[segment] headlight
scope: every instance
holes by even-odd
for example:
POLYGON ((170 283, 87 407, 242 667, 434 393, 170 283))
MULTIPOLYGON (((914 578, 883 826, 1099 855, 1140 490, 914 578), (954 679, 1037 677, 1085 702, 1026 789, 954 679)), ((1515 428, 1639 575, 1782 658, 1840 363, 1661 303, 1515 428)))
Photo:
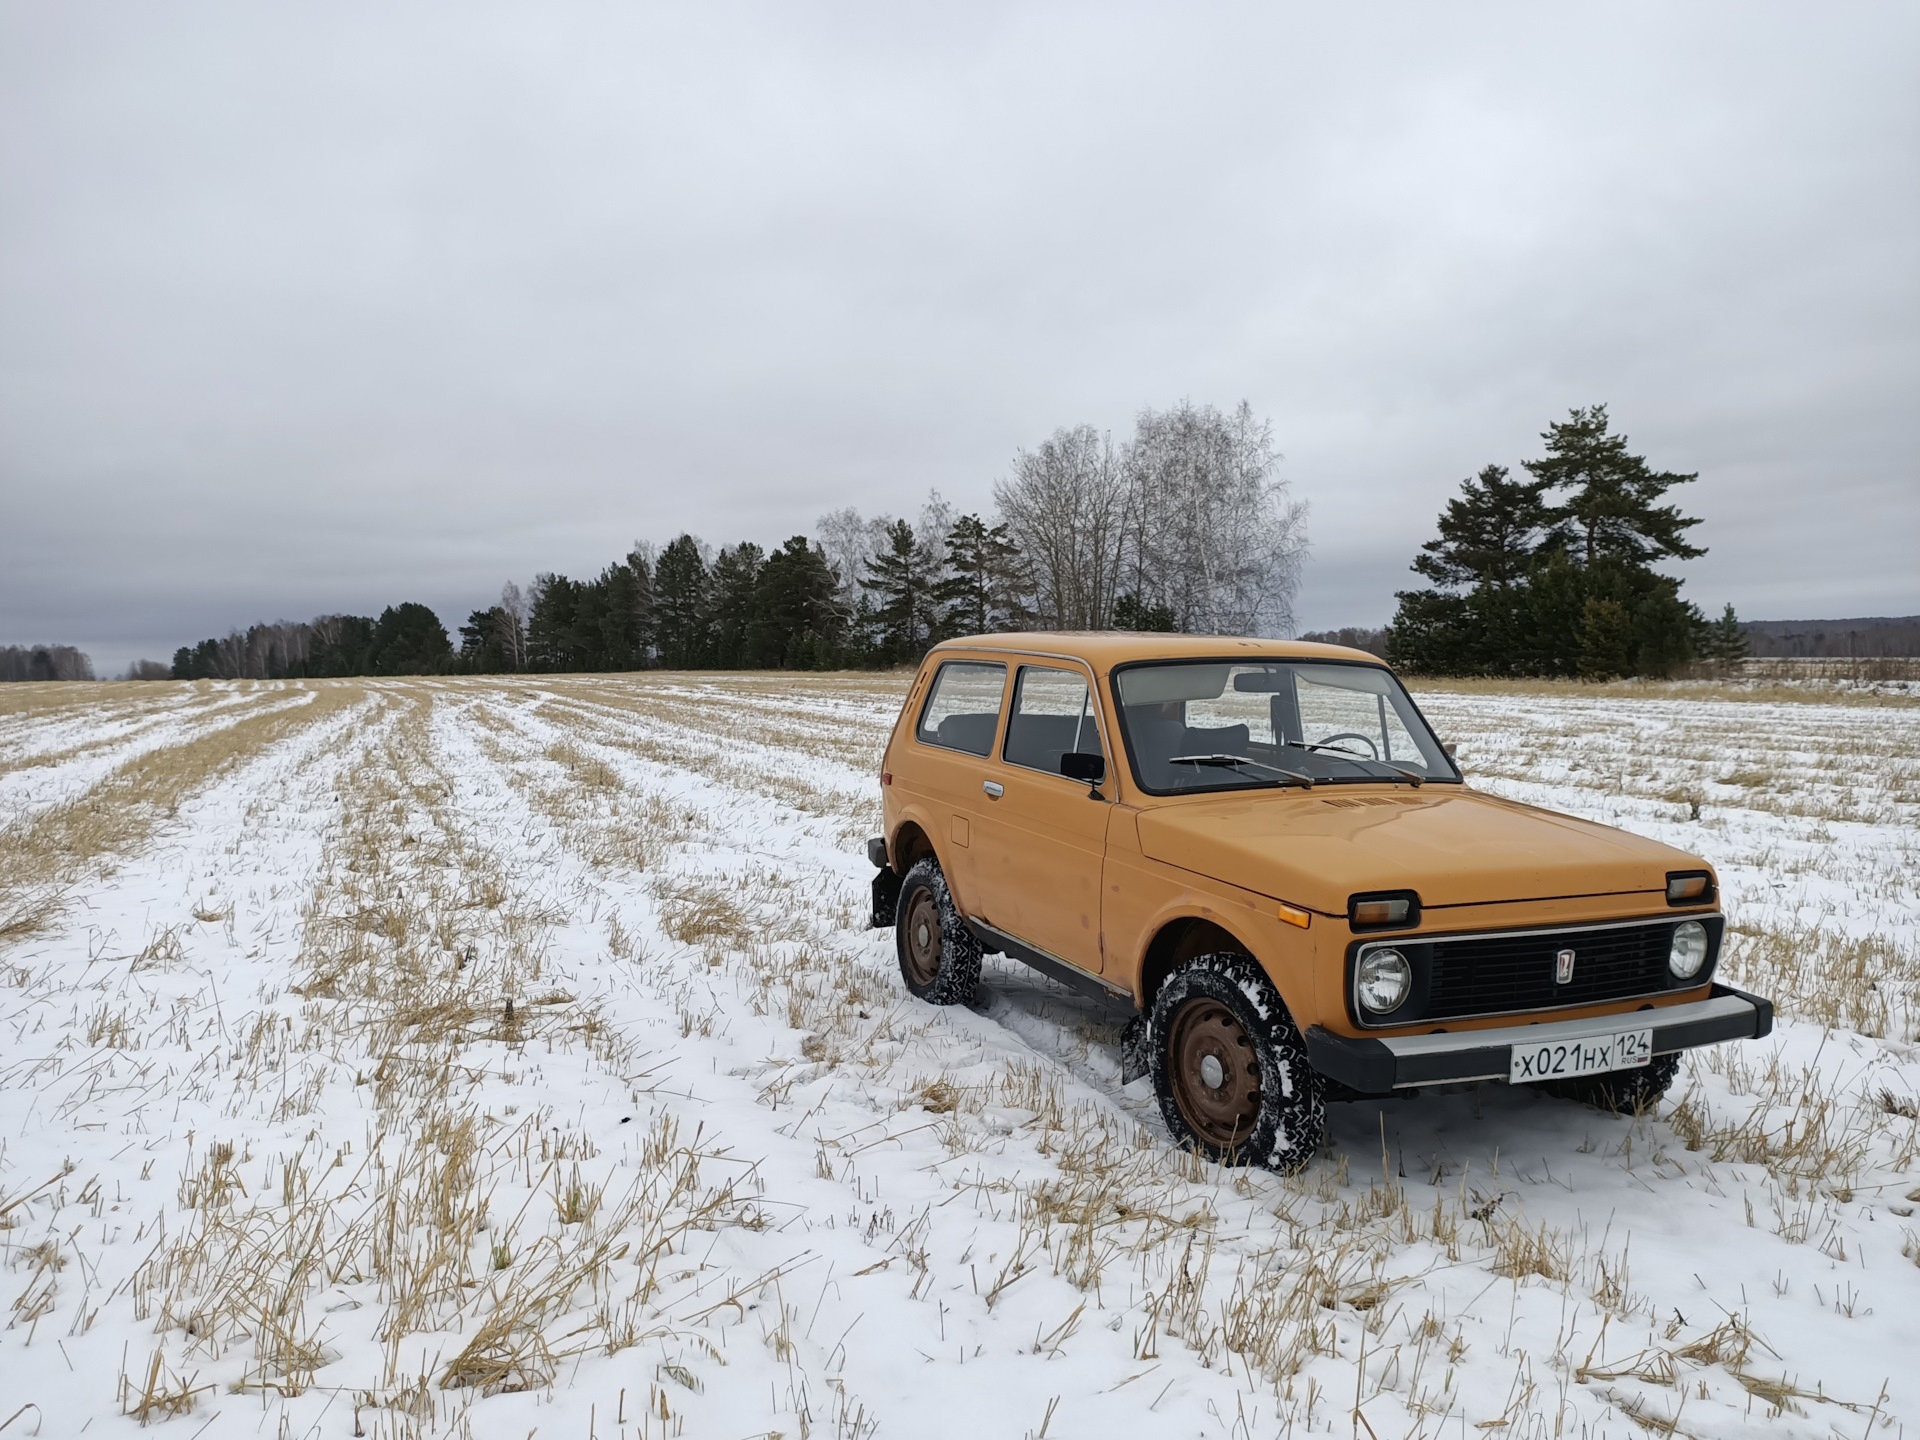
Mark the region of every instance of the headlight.
POLYGON ((1707 931, 1700 922, 1690 920, 1677 925, 1673 932, 1668 964, 1672 974, 1679 979, 1690 979, 1699 972, 1707 957, 1709 946, 1707 931))
POLYGON ((1369 952, 1360 963, 1358 975, 1358 995, 1363 1006, 1372 1013, 1383 1014, 1395 1010, 1404 1002, 1410 990, 1412 977, 1409 963, 1399 950, 1388 948, 1369 952))

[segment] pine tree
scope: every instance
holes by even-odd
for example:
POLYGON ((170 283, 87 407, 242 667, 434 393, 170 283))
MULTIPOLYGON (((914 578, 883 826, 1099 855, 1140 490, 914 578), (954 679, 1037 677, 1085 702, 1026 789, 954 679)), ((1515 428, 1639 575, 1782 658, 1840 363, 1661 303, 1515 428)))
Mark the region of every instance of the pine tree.
POLYGON ((499 605, 488 609, 471 612, 467 623, 460 627, 460 656, 462 667, 467 673, 482 674, 501 673, 509 668, 504 645, 506 612, 499 605))
POLYGON ((1399 669, 1425 675, 1466 675, 1476 673, 1479 649, 1468 597, 1431 589, 1398 593, 1398 610, 1384 632, 1387 662, 1399 669))
POLYGON ((312 624, 312 639, 306 675, 323 677, 343 677, 372 673, 372 653, 376 621, 368 617, 345 615, 327 615, 316 618, 312 624))
POLYGON ((1130 592, 1119 596, 1113 606, 1110 624, 1114 630, 1137 632, 1174 632, 1178 629, 1176 613, 1170 605, 1151 605, 1143 602, 1136 593, 1130 592))
POLYGON ((724 669, 746 668, 751 662, 749 655, 750 636, 757 617, 757 590, 764 557, 760 547, 748 541, 720 550, 710 571, 708 639, 711 651, 708 663, 724 669))
POLYGON ((1026 628, 1033 616, 1020 599, 1019 551, 1009 538, 1006 524, 988 528, 977 514, 958 517, 944 539, 944 576, 934 584, 932 599, 939 612, 939 632, 942 636, 975 635, 1026 628))
POLYGON ((1525 580, 1537 545, 1549 519, 1542 481, 1513 482, 1506 467, 1488 464, 1474 477, 1463 482, 1461 495, 1449 501, 1438 522, 1438 538, 1425 543, 1412 568, 1445 587, 1509 586, 1525 580))
POLYGON ((581 668, 577 662, 574 629, 579 603, 579 586, 564 575, 544 571, 535 577, 528 628, 529 669, 543 672, 564 672, 581 668))
POLYGON ((850 609, 846 609, 846 621, 842 645, 847 664, 864 668, 880 667, 888 663, 885 657, 885 633, 872 596, 856 583, 857 597, 850 609))
POLYGON ((374 624, 370 660, 371 673, 386 675, 444 673, 453 655, 447 632, 435 613, 427 606, 412 602, 386 608, 374 624))
POLYGON ((583 650, 591 649, 593 670, 627 671, 641 667, 646 655, 635 624, 639 606, 636 595, 638 580, 630 564, 624 560, 608 565, 591 585, 591 596, 576 624, 583 650))
POLYGON ((894 521, 886 531, 888 546, 867 562, 868 576, 859 583, 875 598, 875 618, 880 631, 880 664, 917 663, 928 647, 938 619, 933 593, 936 577, 928 573, 923 552, 916 545, 913 529, 906 520, 894 521))
POLYGON ((1617 678, 1627 671, 1634 640, 1632 619, 1626 608, 1617 601, 1593 597, 1585 602, 1580 623, 1578 672, 1581 679, 1601 681, 1617 678))
POLYGON ((1572 409, 1569 420, 1553 424, 1543 434, 1547 456, 1524 464, 1542 491, 1564 491, 1566 496, 1548 512, 1546 545, 1564 550, 1584 569, 1608 561, 1630 570, 1643 570, 1659 559, 1695 559, 1707 552, 1686 542, 1684 532, 1701 521, 1681 515, 1676 506, 1655 504, 1671 487, 1696 480, 1698 475, 1651 471, 1642 457, 1627 453, 1627 437, 1611 435, 1606 405, 1572 409))
POLYGON ((1504 467, 1486 466, 1440 516, 1438 538, 1426 543, 1412 567, 1443 588, 1403 593, 1386 645, 1393 662, 1425 673, 1481 673, 1549 676, 1604 673, 1665 675, 1691 658, 1703 619, 1696 608, 1679 598, 1679 581, 1652 568, 1655 562, 1690 559, 1706 552, 1686 541, 1685 532, 1700 522, 1658 502, 1669 489, 1696 476, 1652 471, 1641 456, 1628 454, 1626 438, 1611 434, 1605 405, 1576 410, 1544 433, 1548 454, 1524 465, 1531 479, 1515 482, 1504 467))
MULTIPOLYGON (((1665 676, 1694 656, 1694 637, 1705 623, 1697 608, 1679 598, 1679 581, 1652 568, 1657 562, 1697 558, 1707 552, 1686 540, 1685 532, 1701 522, 1660 501, 1673 486, 1694 481, 1697 475, 1653 471, 1642 457, 1628 453, 1626 437, 1612 434, 1605 405, 1572 409, 1568 419, 1543 432, 1547 455, 1525 466, 1539 484, 1560 496, 1551 506, 1542 550, 1563 554, 1577 568, 1585 595, 1621 606, 1628 616, 1632 634, 1620 673, 1665 676)), ((1582 608, 1579 636, 1570 641, 1583 657, 1587 656, 1586 613, 1582 608)))
POLYGON ((636 668, 642 668, 651 663, 655 644, 655 599, 652 566, 649 559, 650 548, 636 544, 626 557, 626 565, 631 574, 630 611, 627 617, 627 629, 636 668))
POLYGON ((1549 517, 1540 481, 1513 481, 1507 468, 1491 464, 1467 480, 1439 517, 1437 538, 1424 544, 1412 568, 1444 588, 1398 593, 1399 607, 1386 640, 1393 663, 1430 674, 1529 673, 1534 665, 1526 658, 1537 646, 1529 632, 1525 588, 1535 563, 1536 550, 1549 517), (1466 586, 1466 596, 1451 592, 1466 586))
POLYGON ((793 536, 761 566, 756 603, 756 617, 749 640, 750 664, 763 668, 825 669, 837 663, 844 623, 837 597, 837 579, 824 554, 803 536, 793 536))
POLYGON ((1711 660, 1728 665, 1737 664, 1750 655, 1750 642, 1745 629, 1738 620, 1733 604, 1729 603, 1725 607, 1721 617, 1706 627, 1706 637, 1703 651, 1711 660))
POLYGON ((683 534, 664 548, 654 572, 655 642, 663 665, 676 669, 694 668, 708 663, 708 616, 710 576, 700 552, 699 542, 689 534, 683 534))

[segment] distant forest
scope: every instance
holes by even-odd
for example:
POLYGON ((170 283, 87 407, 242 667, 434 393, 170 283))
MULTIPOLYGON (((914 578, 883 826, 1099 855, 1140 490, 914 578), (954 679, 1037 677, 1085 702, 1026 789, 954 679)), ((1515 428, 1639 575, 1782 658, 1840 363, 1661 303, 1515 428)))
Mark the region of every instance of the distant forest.
POLYGON ((0 681, 92 680, 96 678, 90 657, 71 646, 39 644, 26 646, 14 645, 0 646, 0 681))
POLYGON ((1867 658, 1920 656, 1920 616, 1901 617, 1875 617, 1829 620, 1752 621, 1744 625, 1752 656, 1771 658, 1867 658))
POLYGON ((1305 508, 1288 500, 1269 426, 1243 403, 1231 412, 1189 404, 1140 412, 1131 438, 1119 444, 1089 425, 1059 430, 1034 450, 1021 452, 995 489, 992 515, 958 514, 934 493, 913 520, 837 510, 770 551, 748 540, 716 548, 687 533, 660 547, 640 541, 589 579, 543 572, 525 587, 509 581, 495 604, 471 612, 454 640, 433 610, 416 602, 390 606, 377 616, 325 615, 310 621, 261 624, 177 650, 167 673, 181 679, 404 674, 614 671, 652 667, 811 670, 915 663, 934 642, 953 635, 1017 629, 1117 629, 1267 634, 1288 633, 1305 545, 1305 508))

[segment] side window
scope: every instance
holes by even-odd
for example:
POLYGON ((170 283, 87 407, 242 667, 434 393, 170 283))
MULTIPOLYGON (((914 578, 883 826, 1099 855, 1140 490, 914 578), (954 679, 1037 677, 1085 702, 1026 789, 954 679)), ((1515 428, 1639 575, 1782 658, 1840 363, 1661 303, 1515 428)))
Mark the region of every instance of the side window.
POLYGON ((922 742, 986 757, 992 750, 1006 678, 1005 665, 979 662, 950 662, 942 665, 934 680, 916 732, 922 742))
POLYGON ((1061 755, 1068 753, 1103 754, 1086 678, 1077 671, 1027 666, 1020 668, 1004 752, 1007 762, 1058 774, 1061 755))

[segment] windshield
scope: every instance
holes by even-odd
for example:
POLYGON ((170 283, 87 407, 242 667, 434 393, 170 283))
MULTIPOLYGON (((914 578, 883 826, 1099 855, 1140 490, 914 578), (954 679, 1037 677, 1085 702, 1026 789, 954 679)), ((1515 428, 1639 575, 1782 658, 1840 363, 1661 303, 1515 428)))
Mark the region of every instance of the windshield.
POLYGON ((1114 676, 1123 730, 1137 783, 1152 794, 1264 787, 1273 784, 1275 769, 1322 784, 1459 780, 1459 775, 1397 679, 1381 667, 1320 662, 1257 661, 1148 664, 1125 667, 1114 676), (1220 757, 1239 757, 1250 764, 1233 764, 1220 757))

